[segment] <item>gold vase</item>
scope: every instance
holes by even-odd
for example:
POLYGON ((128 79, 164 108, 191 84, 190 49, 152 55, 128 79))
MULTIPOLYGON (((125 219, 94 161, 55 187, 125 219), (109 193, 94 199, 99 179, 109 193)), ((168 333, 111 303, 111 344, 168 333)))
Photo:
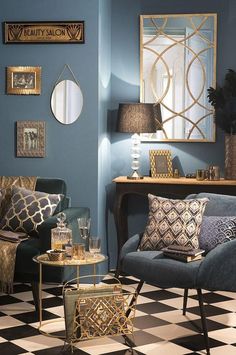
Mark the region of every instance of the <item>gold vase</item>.
POLYGON ((230 180, 236 180, 236 134, 230 135, 231 134, 226 134, 225 137, 225 179, 230 180))

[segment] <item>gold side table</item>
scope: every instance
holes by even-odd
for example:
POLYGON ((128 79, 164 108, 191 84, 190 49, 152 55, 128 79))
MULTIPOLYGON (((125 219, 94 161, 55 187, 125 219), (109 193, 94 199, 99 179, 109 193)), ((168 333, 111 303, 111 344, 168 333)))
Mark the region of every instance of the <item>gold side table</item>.
POLYGON ((54 335, 50 333, 43 330, 42 327, 51 323, 61 321, 61 318, 53 320, 43 321, 42 316, 43 307, 42 306, 42 289, 43 269, 43 265, 55 267, 60 267, 71 266, 76 267, 77 273, 77 287, 79 286, 80 268, 81 266, 85 266, 89 265, 93 266, 93 276, 96 276, 96 265, 107 260, 109 258, 102 254, 97 254, 94 256, 86 251, 85 260, 68 259, 61 261, 49 261, 47 253, 43 254, 33 257, 33 261, 39 264, 39 324, 38 329, 40 333, 47 336, 65 339, 65 336, 54 335))

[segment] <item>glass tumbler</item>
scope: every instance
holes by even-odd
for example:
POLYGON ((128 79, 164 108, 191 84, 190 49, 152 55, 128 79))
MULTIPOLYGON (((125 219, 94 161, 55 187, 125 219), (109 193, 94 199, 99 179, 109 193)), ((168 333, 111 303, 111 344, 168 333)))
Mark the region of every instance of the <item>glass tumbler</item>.
POLYGON ((85 244, 81 243, 74 243, 72 247, 72 255, 73 259, 81 260, 85 260, 85 244))
POLYGON ((93 256, 94 258, 96 254, 100 253, 101 249, 101 239, 98 237, 90 237, 89 240, 89 251, 93 256))

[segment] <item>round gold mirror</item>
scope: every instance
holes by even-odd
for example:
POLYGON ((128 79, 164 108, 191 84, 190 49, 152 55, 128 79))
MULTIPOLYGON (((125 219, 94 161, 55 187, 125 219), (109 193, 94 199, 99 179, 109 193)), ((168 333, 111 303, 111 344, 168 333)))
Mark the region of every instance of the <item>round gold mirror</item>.
POLYGON ((61 80, 54 88, 51 98, 51 108, 53 113, 55 117, 60 123, 65 124, 70 124, 76 121, 79 117, 81 113, 83 105, 83 97, 82 92, 79 86, 75 81, 71 80, 61 80))

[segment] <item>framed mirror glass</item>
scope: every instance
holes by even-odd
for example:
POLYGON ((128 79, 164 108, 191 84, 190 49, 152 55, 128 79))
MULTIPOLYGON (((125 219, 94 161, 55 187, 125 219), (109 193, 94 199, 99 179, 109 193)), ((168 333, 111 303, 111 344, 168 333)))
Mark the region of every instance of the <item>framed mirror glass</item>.
POLYGON ((78 119, 81 113, 83 105, 83 97, 82 92, 79 85, 75 81, 71 80, 62 80, 56 84, 53 90, 51 98, 51 108, 53 113, 55 117, 60 123, 65 124, 70 124, 78 119))
POLYGON ((161 104, 162 122, 158 124, 156 133, 150 134, 140 134, 143 141, 215 142, 214 111, 207 98, 207 89, 211 86, 215 87, 216 79, 216 46, 217 14, 175 14, 171 15, 140 15, 140 102, 161 104))

